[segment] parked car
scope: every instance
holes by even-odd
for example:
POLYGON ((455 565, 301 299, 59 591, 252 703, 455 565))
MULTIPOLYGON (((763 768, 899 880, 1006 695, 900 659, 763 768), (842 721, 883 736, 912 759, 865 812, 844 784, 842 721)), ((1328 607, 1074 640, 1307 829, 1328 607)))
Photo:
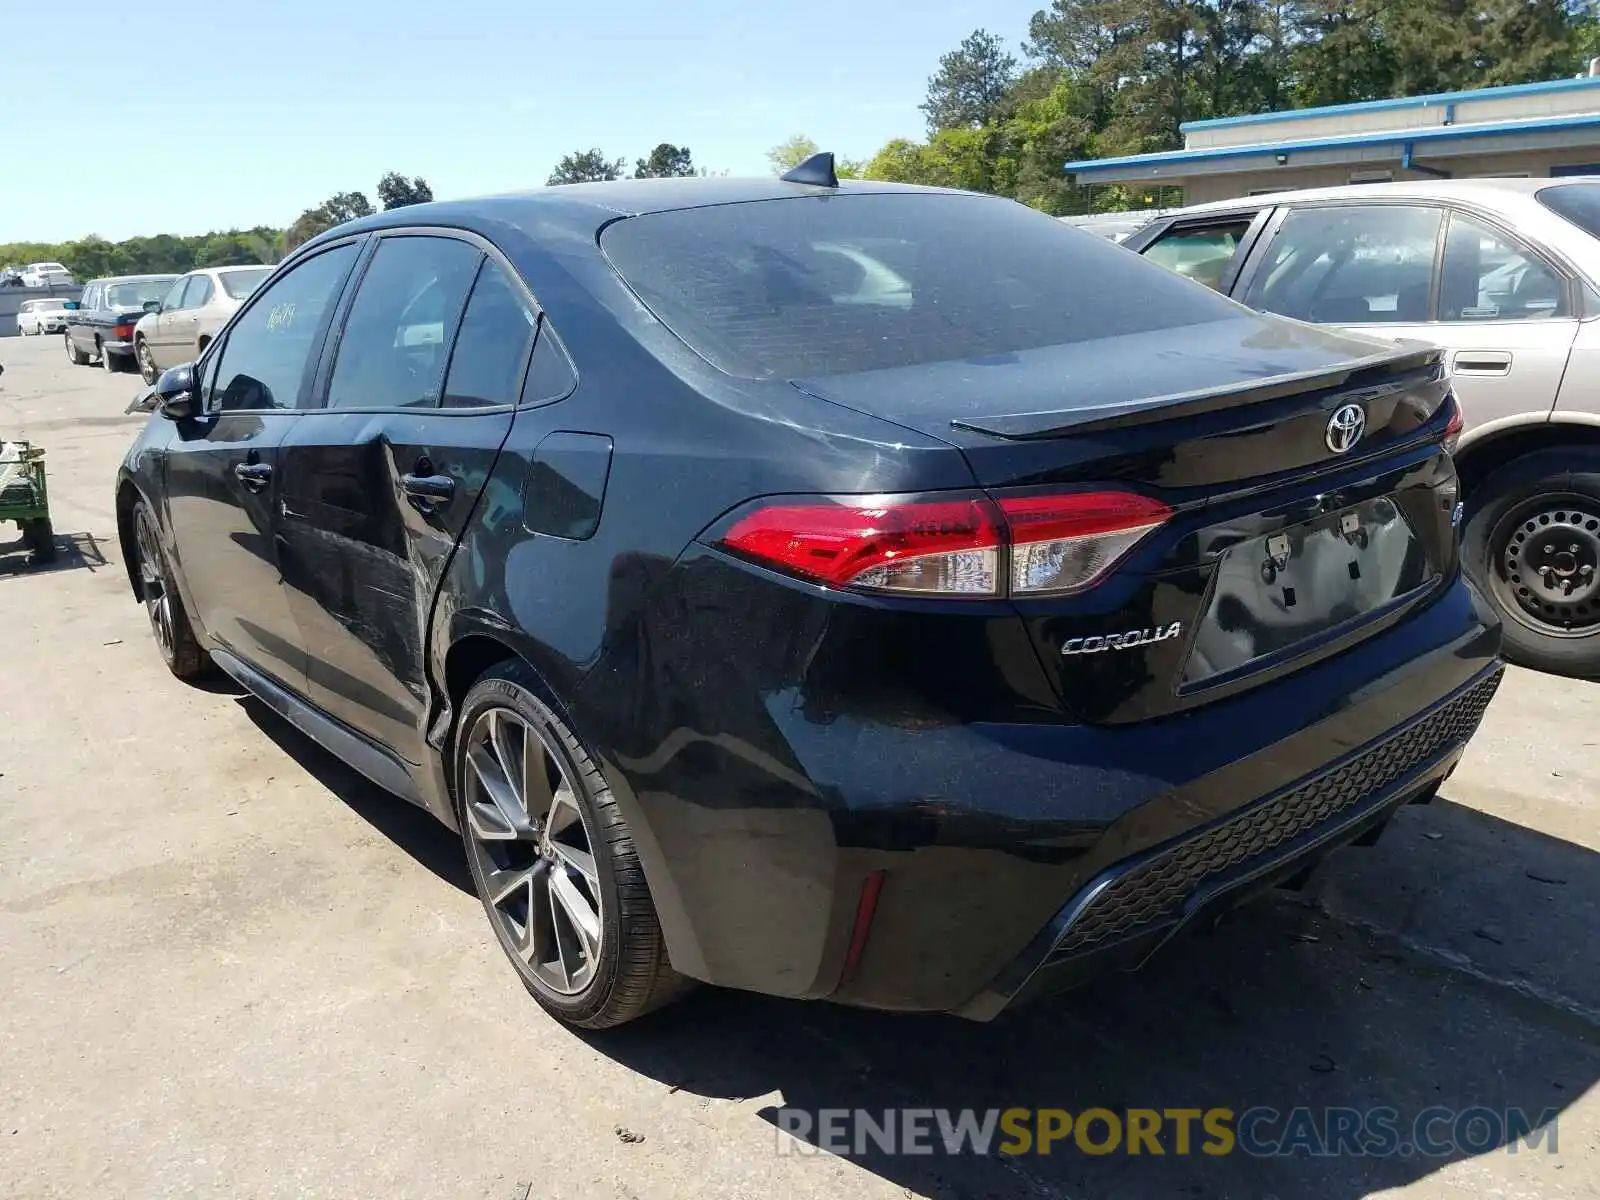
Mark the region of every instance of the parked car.
POLYGON ((164 298, 146 306, 149 311, 135 324, 133 335, 134 355, 141 374, 147 383, 153 383, 161 371, 199 356, 224 322, 272 271, 272 266, 239 266, 235 267, 198 269, 176 280, 164 298))
POLYGON ((67 268, 58 262, 42 262, 27 265, 22 269, 20 278, 25 287, 70 286, 75 281, 67 268))
POLYGON ((1061 221, 1120 244, 1146 225, 1164 215, 1167 210, 1134 210, 1060 217, 1061 221))
POLYGON ((1263 311, 1393 338, 1418 339, 1443 345, 1467 426, 1455 454, 1465 496, 1464 565, 1505 620, 1507 657, 1530 667, 1582 677, 1600 677, 1600 372, 1600 178, 1510 179, 1407 182, 1283 193, 1177 210, 1126 241, 1125 246, 1263 311))
POLYGON ((133 364, 133 336, 135 325, 146 310, 146 305, 159 302, 169 291, 176 276, 171 273, 104 278, 89 281, 78 302, 69 302, 69 313, 64 336, 65 350, 70 361, 79 366, 96 360, 107 372, 115 372, 133 364))
POLYGON ((42 298, 22 301, 18 309, 16 320, 19 334, 24 337, 64 331, 66 326, 68 311, 66 306, 69 302, 63 298, 42 298))
POLYGON ((698 980, 765 993, 988 1018, 1026 996, 1140 960, 1195 914, 1303 870, 1334 846, 1373 835, 1402 803, 1427 800, 1454 767, 1499 681, 1497 622, 1456 567, 1455 404, 1436 348, 1405 348, 1255 313, 1009 200, 915 187, 834 181, 825 155, 781 179, 622 180, 384 212, 331 230, 300 248, 232 317, 196 363, 166 371, 148 395, 157 410, 118 471, 116 513, 130 583, 172 673, 192 679, 214 665, 363 773, 462 832, 475 885, 506 957, 537 1000, 566 1022, 596 1028, 631 1020, 698 980))

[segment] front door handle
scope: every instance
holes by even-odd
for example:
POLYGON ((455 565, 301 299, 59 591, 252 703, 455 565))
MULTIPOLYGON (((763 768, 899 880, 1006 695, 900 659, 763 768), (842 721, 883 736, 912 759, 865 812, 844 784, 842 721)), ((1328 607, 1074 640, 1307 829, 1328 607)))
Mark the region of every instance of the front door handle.
POLYGON ((410 503, 420 511, 430 512, 451 502, 455 489, 455 480, 448 475, 407 473, 400 477, 401 488, 410 503))
POLYGON ((234 466, 234 474, 245 488, 253 492, 260 492, 270 483, 273 469, 270 464, 242 462, 234 466))
POLYGON ((1458 351, 1452 362, 1453 370, 1458 374, 1481 375, 1507 375, 1511 369, 1513 357, 1510 351, 1458 351))

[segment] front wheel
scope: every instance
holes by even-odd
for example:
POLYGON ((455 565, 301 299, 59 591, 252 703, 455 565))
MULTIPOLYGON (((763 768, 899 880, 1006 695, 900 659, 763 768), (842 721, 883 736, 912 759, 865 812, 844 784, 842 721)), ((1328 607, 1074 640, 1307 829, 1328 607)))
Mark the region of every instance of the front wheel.
POLYGON ((1493 472, 1474 489, 1463 534, 1464 566, 1504 620, 1505 657, 1514 663, 1550 673, 1600 679, 1600 448, 1540 451, 1520 457, 1493 472))
POLYGON ((158 648, 171 673, 179 679, 189 680, 205 677, 212 668, 212 660, 200 645, 189 620, 162 547, 154 515, 142 499, 134 506, 133 517, 137 558, 136 569, 140 594, 158 648))
POLYGON ((490 670, 474 684, 463 702, 454 751, 455 802, 474 882, 497 939, 526 987, 545 1009, 568 1024, 594 1030, 623 1024, 669 1001, 690 986, 670 966, 653 903, 628 829, 604 779, 575 734, 540 696, 538 683, 527 665, 515 661, 490 670))
POLYGON ((141 377, 146 384, 154 384, 159 376, 159 372, 153 360, 147 341, 140 337, 135 343, 135 356, 141 377))

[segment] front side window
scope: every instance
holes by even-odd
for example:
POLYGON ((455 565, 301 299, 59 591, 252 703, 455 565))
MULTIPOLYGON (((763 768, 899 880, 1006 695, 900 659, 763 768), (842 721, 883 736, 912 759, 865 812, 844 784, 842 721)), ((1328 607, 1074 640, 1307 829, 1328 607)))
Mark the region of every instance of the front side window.
POLYGON ((519 382, 537 315, 496 262, 486 261, 472 291, 450 361, 443 402, 446 407, 475 407, 514 404, 519 382))
POLYGON ((169 311, 176 310, 182 307, 182 297, 190 278, 186 276, 180 278, 172 284, 161 300, 161 311, 169 311))
POLYGON ((1248 288, 1243 302, 1259 309, 1310 322, 1345 325, 1375 323, 1422 323, 1428 320, 1434 257, 1443 214, 1440 209, 1391 205, 1342 205, 1291 210, 1282 222, 1248 288))
POLYGON ((1249 217, 1237 221, 1220 224, 1176 228, 1161 237, 1143 252, 1146 258, 1170 270, 1220 291, 1224 273, 1250 226, 1249 217))
POLYGON ((447 356, 482 254, 469 244, 449 237, 403 236, 382 239, 368 266, 343 326, 326 406, 341 409, 380 409, 438 405, 447 356))
POLYGON ((1439 320, 1454 322, 1524 320, 1566 316, 1566 282, 1538 258, 1503 235, 1472 218, 1458 213, 1451 215, 1445 241, 1439 296, 1439 320))
POLYGON ((310 355, 316 346, 320 329, 354 262, 358 246, 348 242, 301 262, 259 295, 234 324, 221 358, 215 389, 217 407, 225 410, 295 408, 310 355))
POLYGON ((927 193, 845 193, 657 212, 614 221, 602 233, 601 244, 613 267, 661 321, 707 360, 731 374, 757 378, 805 378, 998 355, 1238 318, 1234 305, 1125 254, 1120 248, 1006 199, 927 193))

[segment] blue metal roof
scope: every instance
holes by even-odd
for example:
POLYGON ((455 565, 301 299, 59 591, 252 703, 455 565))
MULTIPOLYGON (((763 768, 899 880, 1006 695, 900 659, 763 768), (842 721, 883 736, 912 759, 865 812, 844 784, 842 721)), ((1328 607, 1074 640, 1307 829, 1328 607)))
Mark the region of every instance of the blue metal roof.
POLYGON ((1078 175, 1129 167, 1152 167, 1210 162, 1233 158, 1266 157, 1312 151, 1392 145, 1402 149, 1406 146, 1480 137, 1536 133, 1600 127, 1600 114, 1590 113, 1527 120, 1375 131, 1319 138, 1173 151, 1068 162, 1063 168, 1066 172, 1078 175))
POLYGON ((1575 78, 1390 99, 1191 121, 1180 124, 1180 132, 1253 124, 1396 109, 1417 108, 1479 100, 1497 100, 1529 95, 1580 90, 1600 87, 1600 76, 1575 78))

